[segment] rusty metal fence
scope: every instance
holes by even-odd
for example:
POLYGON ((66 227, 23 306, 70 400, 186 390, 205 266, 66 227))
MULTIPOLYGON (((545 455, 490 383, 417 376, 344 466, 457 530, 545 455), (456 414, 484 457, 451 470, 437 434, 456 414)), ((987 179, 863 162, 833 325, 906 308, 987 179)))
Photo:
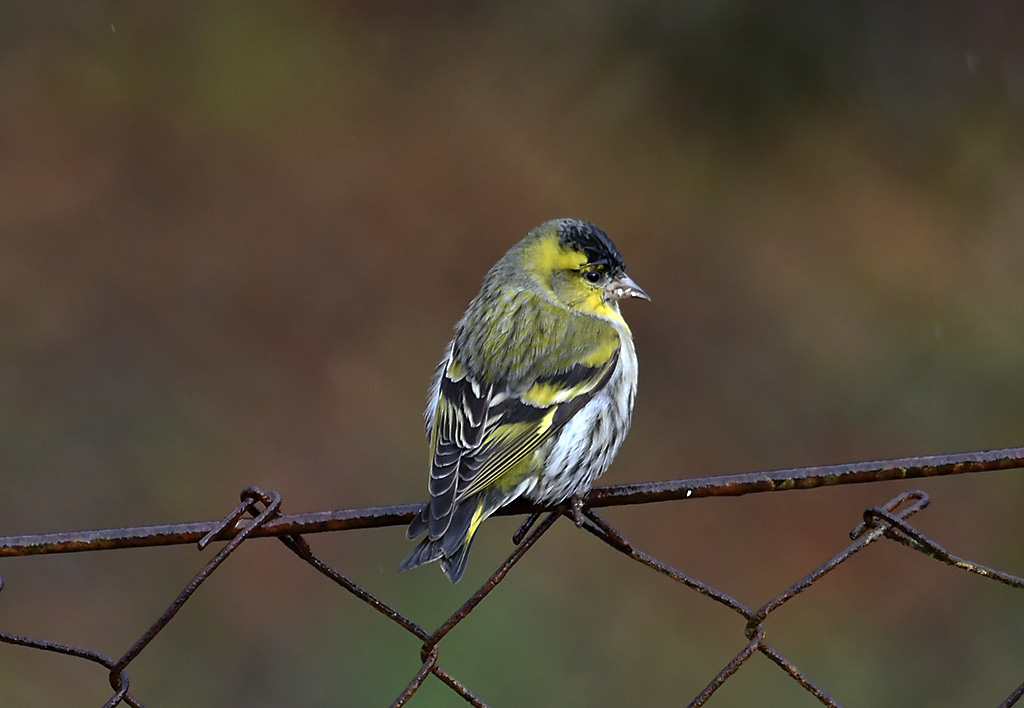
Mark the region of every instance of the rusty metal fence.
MULTIPOLYGON (((490 705, 441 664, 443 638, 475 609, 562 515, 570 515, 566 508, 546 509, 519 502, 498 513, 528 515, 514 537, 516 549, 460 608, 431 632, 315 556, 303 534, 408 524, 419 505, 406 505, 289 515, 280 512, 281 498, 276 492, 249 487, 241 493, 241 502, 221 521, 0 538, 0 557, 91 551, 118 548, 195 543, 202 549, 219 540, 227 543, 190 581, 177 597, 125 653, 116 659, 84 647, 0 631, 0 642, 75 657, 100 665, 108 673, 112 694, 105 706, 143 706, 141 699, 130 690, 127 668, 167 625, 201 585, 246 539, 273 535, 304 562, 411 634, 410 651, 418 649, 422 665, 391 706, 404 706, 432 674, 469 705, 480 707, 490 705)), ((636 548, 595 510, 604 507, 714 496, 735 496, 753 493, 1024 468, 1024 447, 993 451, 669 481, 595 488, 587 497, 581 528, 629 558, 737 613, 744 624, 738 652, 688 704, 692 707, 701 706, 755 654, 760 653, 826 707, 842 705, 766 641, 765 619, 868 546, 883 539, 899 543, 946 565, 1024 590, 1024 579, 959 557, 914 527, 908 519, 928 506, 929 498, 923 491, 903 492, 883 505, 865 510, 863 520, 851 533, 852 543, 758 608, 751 607, 636 548)), ((1024 682, 1011 690, 999 708, 1014 706, 1024 693, 1024 682)))

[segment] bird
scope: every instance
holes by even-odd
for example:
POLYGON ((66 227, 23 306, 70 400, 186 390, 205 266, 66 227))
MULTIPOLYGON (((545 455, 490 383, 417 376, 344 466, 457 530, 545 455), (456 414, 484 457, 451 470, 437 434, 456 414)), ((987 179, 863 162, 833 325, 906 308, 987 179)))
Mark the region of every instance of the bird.
POLYGON ((429 447, 429 500, 408 525, 408 539, 426 535, 399 565, 399 573, 435 561, 453 585, 463 576, 473 539, 481 523, 500 508, 521 497, 551 507, 573 498, 577 525, 583 496, 610 466, 630 426, 637 385, 638 362, 631 331, 621 314, 619 302, 628 298, 651 299, 627 273, 621 255, 606 233, 588 221, 565 218, 544 222, 506 252, 488 272, 479 291, 460 320, 433 377, 424 418, 429 447))

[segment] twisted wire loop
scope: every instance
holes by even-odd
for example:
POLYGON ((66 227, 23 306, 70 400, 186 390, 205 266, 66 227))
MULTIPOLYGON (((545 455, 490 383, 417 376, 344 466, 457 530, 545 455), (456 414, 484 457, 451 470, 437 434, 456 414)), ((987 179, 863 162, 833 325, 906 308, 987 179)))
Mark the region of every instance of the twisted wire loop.
MULTIPOLYGON (((731 495, 849 483, 1024 468, 1024 448, 871 463, 605 487, 592 490, 581 509, 566 504, 551 510, 520 503, 503 512, 529 514, 513 537, 517 547, 484 583, 432 633, 321 560, 312 550, 302 533, 407 523, 417 506, 407 505, 293 515, 282 514, 279 493, 250 486, 242 491, 239 504, 220 520, 205 523, 0 538, 0 556, 28 555, 195 542, 201 551, 216 540, 226 543, 191 579, 177 597, 122 656, 115 659, 86 648, 0 631, 0 642, 75 657, 104 666, 113 693, 103 708, 125 705, 141 708, 142 702, 130 692, 127 668, 170 622, 201 585, 246 539, 273 535, 307 565, 414 636, 419 643, 421 666, 391 706, 397 708, 406 705, 432 674, 470 706, 485 708, 489 705, 439 663, 444 637, 474 611, 556 522, 563 515, 619 553, 735 612, 743 621, 744 646, 689 703, 690 708, 702 706, 756 654, 761 654, 823 705, 838 708, 842 705, 768 643, 766 621, 774 612, 816 584, 822 578, 878 540, 891 540, 954 568, 1024 590, 1024 579, 953 554, 907 521, 930 504, 924 491, 905 491, 880 506, 866 509, 861 523, 851 532, 848 546, 754 610, 733 597, 640 550, 596 511, 599 507, 721 495, 731 495)), ((1023 682, 1000 704, 1000 708, 1013 707, 1024 694, 1023 682)))

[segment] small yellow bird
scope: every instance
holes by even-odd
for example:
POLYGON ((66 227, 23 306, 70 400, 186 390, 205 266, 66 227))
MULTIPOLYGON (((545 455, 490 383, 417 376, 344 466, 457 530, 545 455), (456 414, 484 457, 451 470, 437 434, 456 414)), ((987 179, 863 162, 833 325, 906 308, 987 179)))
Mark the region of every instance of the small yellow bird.
POLYGON ((437 560, 452 584, 461 579, 476 530, 489 515, 520 496, 551 506, 584 495, 611 464, 629 428, 636 390, 638 364, 631 332, 619 310, 619 300, 631 297, 651 299, 627 274, 619 252, 606 234, 591 223, 561 218, 542 224, 509 250, 489 271, 479 292, 455 328, 455 334, 434 374, 425 415, 430 450, 429 501, 409 525, 408 538, 428 534, 399 566, 399 572, 437 560))

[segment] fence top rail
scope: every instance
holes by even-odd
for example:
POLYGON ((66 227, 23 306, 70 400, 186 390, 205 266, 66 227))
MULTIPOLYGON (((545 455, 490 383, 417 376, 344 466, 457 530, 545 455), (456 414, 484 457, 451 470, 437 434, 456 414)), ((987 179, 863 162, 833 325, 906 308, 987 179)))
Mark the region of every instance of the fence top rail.
MULTIPOLYGON (((718 496, 736 496, 755 493, 961 474, 1024 468, 1024 447, 953 454, 891 459, 887 460, 691 478, 598 487, 587 495, 585 505, 596 508, 718 496)), ((20 556, 197 543, 217 528, 219 520, 161 525, 0 537, 0 557, 20 556)), ((253 537, 303 534, 409 524, 421 504, 395 505, 278 515, 251 533, 253 537)), ((545 508, 520 500, 499 510, 497 516, 539 512, 545 508)), ((223 528, 212 540, 230 540, 249 522, 240 520, 234 527, 223 528)))

